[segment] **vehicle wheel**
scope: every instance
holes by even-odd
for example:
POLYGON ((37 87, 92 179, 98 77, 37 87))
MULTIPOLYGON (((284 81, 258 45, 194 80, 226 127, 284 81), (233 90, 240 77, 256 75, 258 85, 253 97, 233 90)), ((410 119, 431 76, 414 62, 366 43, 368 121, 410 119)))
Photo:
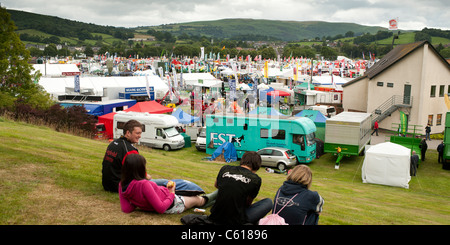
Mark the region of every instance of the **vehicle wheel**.
POLYGON ((164 150, 166 151, 170 151, 171 149, 169 145, 165 144, 163 147, 164 150))
POLYGON ((283 163, 278 163, 278 165, 277 166, 280 171, 284 171, 286 169, 286 165, 283 163))

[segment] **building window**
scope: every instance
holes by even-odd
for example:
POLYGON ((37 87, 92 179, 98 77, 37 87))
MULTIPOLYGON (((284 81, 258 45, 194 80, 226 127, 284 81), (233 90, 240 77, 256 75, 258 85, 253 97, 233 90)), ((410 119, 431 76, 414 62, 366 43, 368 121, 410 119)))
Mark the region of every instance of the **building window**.
POLYGON ((382 82, 377 82, 377 86, 383 87, 384 83, 382 82))
POLYGON ((435 97, 436 91, 436 85, 432 85, 431 88, 430 97, 435 97))
POLYGON ((393 88, 394 86, 394 84, 392 83, 387 83, 387 87, 393 88))
POLYGON ((439 125, 441 125, 442 118, 442 114, 437 114, 437 119, 436 123, 437 127, 439 125))
POLYGON ((428 115, 428 123, 431 127, 433 124, 433 115, 428 115))
POLYGON ((440 85, 439 92, 439 97, 444 97, 444 95, 445 85, 440 85))

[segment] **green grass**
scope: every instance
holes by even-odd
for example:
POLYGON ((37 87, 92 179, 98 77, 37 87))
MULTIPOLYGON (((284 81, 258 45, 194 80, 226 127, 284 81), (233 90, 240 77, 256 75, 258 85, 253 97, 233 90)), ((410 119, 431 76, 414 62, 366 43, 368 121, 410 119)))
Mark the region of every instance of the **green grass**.
MULTIPOLYGON (((45 127, 31 125, 0 118, 0 154, 2 158, 0 167, 0 224, 77 224, 181 224, 179 218, 194 211, 190 210, 180 215, 164 215, 140 211, 127 214, 121 212, 118 195, 103 191, 101 183, 101 164, 108 142, 88 139, 54 131, 45 127)), ((334 169, 335 156, 327 154, 309 164, 313 172, 313 184, 311 189, 317 191, 326 201, 318 223, 322 225, 450 225, 450 202, 449 171, 445 171, 437 161, 437 154, 435 150, 428 150, 426 162, 421 163, 417 176, 412 178, 409 189, 371 184, 363 184, 361 180, 361 168, 364 157, 348 157, 343 159, 339 170, 334 169)), ((214 182, 217 174, 223 163, 205 161, 206 153, 198 151, 193 147, 170 152, 140 147, 140 153, 145 156, 148 162, 147 169, 153 178, 178 178, 190 180, 198 184, 207 192, 215 191, 214 182)), ((257 200, 267 197, 272 198, 287 176, 267 173, 262 169, 257 172, 264 180, 257 200)))

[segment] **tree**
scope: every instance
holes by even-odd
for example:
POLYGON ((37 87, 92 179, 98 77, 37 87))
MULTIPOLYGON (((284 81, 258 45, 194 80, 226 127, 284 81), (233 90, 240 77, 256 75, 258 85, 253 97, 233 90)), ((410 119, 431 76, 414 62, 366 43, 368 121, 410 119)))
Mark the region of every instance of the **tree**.
POLYGON ((450 48, 445 48, 441 50, 440 53, 443 57, 448 59, 449 57, 450 59, 450 48))
POLYGON ((57 49, 55 44, 49 44, 44 50, 44 54, 45 56, 54 57, 57 55, 57 49))
POLYGON ((431 43, 432 39, 430 35, 424 32, 416 32, 415 35, 415 39, 416 43, 418 41, 427 41, 431 43))
POLYGON ((49 95, 37 84, 36 79, 38 79, 39 75, 33 75, 32 72, 33 66, 27 62, 30 58, 30 54, 21 41, 19 37, 15 32, 16 27, 14 23, 10 18, 10 14, 2 7, 0 7, 0 106, 4 109, 11 109, 11 101, 19 100, 34 107, 48 108, 53 103, 51 100, 49 95))
POLYGON ((277 57, 276 51, 271 47, 267 47, 269 48, 265 48, 261 50, 261 54, 262 58, 269 59, 273 59, 277 57))
POLYGON ((355 35, 353 31, 349 31, 345 33, 345 37, 354 37, 354 35, 355 35))
POLYGON ((84 52, 85 53, 87 57, 92 57, 94 56, 94 52, 91 45, 86 45, 84 52))
POLYGON ((336 59, 337 57, 337 53, 333 48, 325 46, 322 46, 321 50, 321 54, 324 58, 329 59, 336 59))

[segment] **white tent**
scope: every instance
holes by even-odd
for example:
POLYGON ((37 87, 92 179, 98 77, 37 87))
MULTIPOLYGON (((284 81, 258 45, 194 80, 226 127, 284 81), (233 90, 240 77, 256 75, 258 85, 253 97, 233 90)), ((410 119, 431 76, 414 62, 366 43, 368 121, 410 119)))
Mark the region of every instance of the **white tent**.
POLYGON ((366 152, 362 168, 362 179, 363 183, 369 183, 386 185, 407 188, 409 188, 409 181, 411 180, 410 171, 410 149, 394 143, 386 142, 371 146, 366 152))
POLYGON ((215 78, 212 74, 208 73, 183 73, 182 76, 183 83, 187 85, 195 86, 208 87, 221 87, 222 81, 219 79, 215 78))
POLYGON ((333 81, 332 80, 331 76, 327 75, 322 75, 324 76, 313 76, 312 84, 319 86, 329 85, 333 85, 333 82, 337 85, 342 85, 346 84, 349 80, 346 79, 339 76, 337 76, 333 75, 333 81))
MULTIPOLYGON (((118 88, 146 87, 148 78, 149 86, 154 86, 155 95, 156 99, 162 97, 168 90, 168 86, 166 82, 162 80, 159 76, 152 75, 150 76, 115 76, 109 77, 87 76, 80 76, 80 88, 91 90, 96 96, 104 96, 104 89, 109 87, 118 88)), ((47 92, 56 98, 60 95, 66 94, 66 87, 70 88, 74 88, 74 77, 64 77, 58 78, 40 77, 39 83, 45 90, 47 92)), ((110 95, 107 96, 111 99, 118 99, 118 93, 116 98, 110 95)))
POLYGON ((49 63, 45 64, 33 64, 33 68, 34 68, 36 73, 38 71, 44 76, 54 76, 58 77, 63 76, 63 73, 80 73, 80 71, 76 65, 77 64, 52 64, 49 63))

